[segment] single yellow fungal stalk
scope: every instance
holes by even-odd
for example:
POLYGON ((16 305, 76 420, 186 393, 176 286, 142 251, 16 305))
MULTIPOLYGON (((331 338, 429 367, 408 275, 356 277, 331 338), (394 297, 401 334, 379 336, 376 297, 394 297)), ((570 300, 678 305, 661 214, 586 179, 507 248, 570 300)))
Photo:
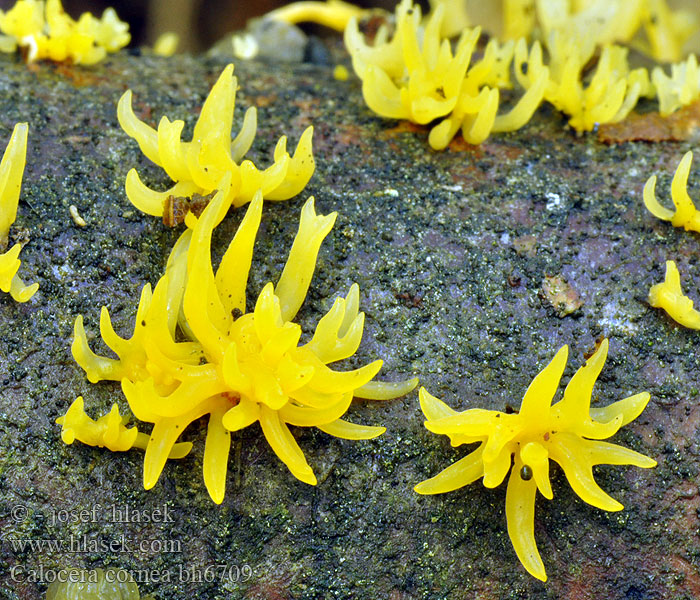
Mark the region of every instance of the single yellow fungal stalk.
POLYGON ((343 65, 335 65, 333 72, 333 76, 335 80, 342 81, 347 81, 349 78, 349 73, 347 68, 343 65))
POLYGON ((17 46, 25 48, 28 62, 43 59, 58 61, 69 61, 79 64, 92 65, 103 59, 108 52, 115 52, 129 43, 130 37, 127 24, 119 20, 115 11, 111 7, 105 10, 101 19, 97 19, 90 12, 83 13, 77 21, 66 14, 60 0, 20 0, 7 12, 0 11, 0 30, 5 35, 0 46, 3 51, 14 51, 17 46))
POLYGON ((674 227, 682 227, 687 231, 700 232, 700 214, 697 210, 687 191, 687 182, 694 153, 690 151, 684 155, 675 172, 671 187, 671 196, 676 209, 675 212, 663 207, 657 200, 655 195, 656 175, 652 175, 646 182, 643 193, 643 197, 646 208, 655 216, 660 219, 671 222, 674 227))
POLYGON ((156 130, 138 119, 132 110, 132 92, 127 89, 118 102, 118 121, 128 135, 136 140, 145 156, 163 169, 177 183, 165 192, 157 192, 144 185, 135 168, 128 172, 125 185, 127 196, 134 206, 147 214, 161 217, 168 197, 190 197, 194 194, 207 195, 215 191, 224 176, 230 174, 231 180, 229 205, 240 206, 250 201, 258 190, 262 190, 263 197, 268 200, 286 200, 301 192, 313 174, 315 166, 312 150, 313 127, 309 126, 301 136, 294 154, 291 158, 286 149, 287 137, 282 135, 274 150, 274 164, 262 172, 249 160, 242 160, 253 143, 257 127, 257 115, 255 107, 247 108, 239 134, 232 141, 231 134, 237 84, 237 78, 233 76, 234 64, 229 64, 221 74, 204 103, 190 142, 183 142, 180 137, 185 122, 181 120, 172 121, 163 116, 156 130))
POLYGON ((7 245, 10 227, 16 219, 23 174, 26 162, 26 152, 28 133, 28 123, 17 123, 14 128, 12 135, 4 153, 0 166, 0 244, 4 249, 7 245))
POLYGON ((325 2, 317 1, 305 1, 295 2, 274 10, 267 14, 265 18, 271 18, 293 24, 304 22, 313 22, 333 29, 340 32, 344 31, 351 18, 359 17, 366 11, 358 6, 339 0, 329 0, 325 2))
POLYGON ((693 329, 700 329, 700 312, 694 309, 694 304, 692 300, 683 294, 680 282, 680 275, 674 261, 668 260, 666 264, 665 282, 651 286, 649 293, 649 302, 652 307, 661 308, 674 320, 685 327, 693 329))
MULTIPOLYGON (((4 250, 7 246, 10 227, 16 218, 23 174, 26 161, 26 153, 28 130, 28 123, 20 123, 15 125, 13 133, 0 163, 0 249, 4 250)), ((38 282, 27 286, 17 274, 21 263, 18 257, 21 250, 21 244, 17 243, 7 251, 0 255, 0 289, 4 292, 9 292, 14 300, 18 302, 25 302, 30 299, 39 287, 38 282)))
POLYGON ((228 209, 229 175, 199 219, 189 216, 191 228, 182 235, 172 252, 165 273, 151 294, 149 285, 143 289, 133 337, 125 341, 114 334, 105 308, 101 321, 102 337, 119 359, 104 358, 90 351, 80 317, 76 322, 73 355, 92 381, 103 379, 121 380, 123 392, 136 419, 154 424, 144 459, 144 488, 155 486, 174 443, 190 423, 208 414, 209 420, 203 466, 205 484, 213 500, 219 504, 224 498, 231 433, 258 421, 272 449, 298 479, 313 485, 317 479, 287 426, 316 427, 331 435, 351 439, 370 439, 383 433, 385 428, 352 424, 342 419, 354 396, 371 399, 391 399, 407 393, 417 385, 417 379, 387 384, 371 381, 381 368, 381 359, 353 371, 334 371, 327 365, 354 355, 361 341, 365 315, 359 312, 359 288, 354 284, 345 298, 337 298, 328 313, 320 320, 311 339, 300 346, 301 326, 291 322, 306 297, 321 243, 331 229, 337 215, 317 216, 311 197, 302 210, 299 229, 277 286, 268 282, 256 300, 253 312, 246 313, 246 286, 262 210, 262 194, 255 195, 216 272, 211 265, 211 234, 228 209), (189 341, 176 341, 176 330, 189 341))
POLYGON ((604 340, 592 357, 574 374, 564 392, 562 400, 552 405, 567 361, 568 346, 562 347, 551 361, 534 379, 525 393, 518 413, 511 414, 482 409, 471 409, 458 413, 422 388, 419 395, 422 409, 427 419, 424 426, 433 433, 447 435, 454 446, 479 442, 479 447, 434 477, 417 485, 414 490, 421 494, 434 494, 452 491, 482 478, 484 486, 491 488, 498 486, 510 471, 506 495, 506 513, 508 533, 518 558, 529 573, 542 581, 546 581, 546 572, 534 539, 534 508, 537 489, 546 499, 552 499, 553 495, 549 477, 549 459, 553 460, 561 466, 572 488, 584 501, 603 510, 618 511, 624 507, 600 488, 593 478, 592 467, 600 464, 631 465, 647 468, 657 465, 653 459, 623 447, 599 441, 609 437, 640 415, 649 400, 649 394, 645 392, 626 398, 603 408, 590 408, 590 402, 594 384, 603 367, 608 352, 608 341, 604 340))
POLYGON ((154 41, 153 52, 156 55, 164 57, 169 57, 175 54, 178 46, 180 42, 180 38, 178 34, 174 32, 164 32, 154 41))

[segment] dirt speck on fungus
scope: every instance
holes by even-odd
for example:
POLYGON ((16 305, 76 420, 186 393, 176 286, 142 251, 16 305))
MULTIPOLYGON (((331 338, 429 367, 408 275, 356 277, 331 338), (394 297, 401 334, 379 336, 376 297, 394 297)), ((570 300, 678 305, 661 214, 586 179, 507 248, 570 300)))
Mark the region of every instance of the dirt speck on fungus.
MULTIPOLYGON (((100 306, 108 306, 117 332, 130 336, 141 286, 156 282, 182 226, 171 229, 131 207, 122 187, 128 170, 136 166, 146 184, 162 190, 171 184, 117 125, 116 101, 130 87, 140 110, 154 126, 162 116, 184 119, 187 140, 203 101, 226 62, 209 58, 130 56, 122 52, 87 70, 40 64, 30 71, 14 56, 0 55, 0 137, 5 144, 16 121, 30 122, 28 155, 17 222, 10 231, 11 242, 29 231, 22 257, 21 277, 42 287, 26 305, 0 296, 0 499, 0 597, 41 598, 48 582, 29 576, 41 569, 119 567, 141 575, 140 591, 170 600, 225 598, 406 598, 427 600, 474 598, 697 598, 700 560, 696 487, 700 468, 697 332, 680 328, 644 302, 649 286, 662 279, 664 260, 676 259, 687 290, 700 289, 699 238, 654 219, 643 207, 640 188, 651 173, 659 174, 659 193, 667 191, 672 172, 689 143, 602 145, 594 135, 574 136, 556 111, 544 107, 521 132, 493 137, 479 148, 457 143, 443 153, 428 149, 427 130, 377 118, 365 107, 358 80, 335 81, 331 67, 238 63, 237 128, 248 106, 258 105, 258 135, 249 157, 264 169, 281 134, 293 148, 307 123, 315 124, 316 172, 306 190, 294 200, 266 203, 249 285, 249 298, 279 276, 306 197, 315 195, 318 213, 340 212, 335 227, 322 246, 314 279, 298 320, 308 333, 335 298, 357 281, 366 318, 365 337, 348 369, 378 357, 385 360, 381 376, 392 381, 416 374, 427 389, 457 409, 517 407, 529 383, 564 343, 572 349, 565 384, 602 335, 610 338, 610 356, 594 391, 594 405, 604 405, 645 389, 652 395, 646 411, 611 440, 657 458, 655 470, 608 466, 595 469, 599 484, 626 507, 617 514, 588 507, 572 492, 558 467, 552 467, 554 501, 537 500, 535 534, 550 580, 543 586, 520 566, 506 534, 504 485, 490 491, 478 482, 448 494, 421 498, 411 488, 469 452, 424 429, 416 393, 391 402, 354 402, 349 420, 388 427, 377 440, 350 442, 300 427, 293 432, 320 479, 316 488, 297 481, 272 453, 257 424, 234 435, 226 495, 220 507, 211 502, 201 476, 206 419, 183 432, 195 449, 185 460, 169 462, 153 490, 142 490, 142 454, 63 444, 55 420, 81 394, 91 415, 103 414, 115 402, 127 410, 118 382, 89 383, 70 355, 73 321, 81 313, 95 351, 108 353, 98 334, 100 306), (574 318, 559 318, 538 296, 543 278, 556 273, 573 285, 583 301, 574 318), (150 514, 167 509, 170 522, 115 521, 112 511, 128 508, 150 514), (89 227, 73 227, 69 206, 76 205, 89 227), (57 540, 57 546, 22 546, 21 540, 57 540), (85 538, 104 545, 75 546, 85 538)), ((213 255, 220 256, 243 217, 243 209, 234 209, 214 233, 213 255)), ((691 186, 700 186, 700 162, 691 169, 691 186)))

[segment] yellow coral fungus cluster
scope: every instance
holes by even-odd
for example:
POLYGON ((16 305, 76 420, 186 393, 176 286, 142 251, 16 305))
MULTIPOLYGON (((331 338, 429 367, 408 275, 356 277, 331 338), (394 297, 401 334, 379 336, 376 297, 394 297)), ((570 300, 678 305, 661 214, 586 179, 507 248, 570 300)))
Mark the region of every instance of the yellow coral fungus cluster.
POLYGON ((286 147, 286 135, 280 138, 274 150, 272 165, 261 172, 250 160, 242 160, 255 139, 257 124, 257 113, 254 106, 246 110, 241 130, 232 141, 231 134, 238 78, 233 76, 233 65, 229 64, 221 74, 204 102, 190 142, 181 141, 184 120, 171 121, 163 115, 156 130, 139 120, 133 112, 131 91, 127 90, 118 102, 118 120, 125 132, 137 141, 141 150, 147 158, 164 169, 175 185, 161 193, 144 186, 135 168, 129 171, 126 181, 126 192, 129 199, 139 210, 154 216, 163 216, 165 201, 170 197, 189 198, 196 194, 207 195, 217 190, 223 177, 227 175, 230 179, 228 205, 240 206, 250 201, 259 189, 267 200, 285 200, 298 194, 305 186, 313 174, 315 166, 312 150, 313 127, 308 127, 301 136, 294 155, 290 157, 286 147))
POLYGON ((384 428, 352 424, 342 419, 354 396, 371 399, 387 399, 403 395, 415 387, 417 379, 389 385, 371 381, 381 368, 381 359, 353 371, 333 371, 327 365, 354 355, 362 337, 364 315, 358 311, 359 289, 354 284, 345 298, 338 298, 318 324, 309 342, 299 345, 301 327, 292 321, 303 301, 311 281, 320 245, 333 226, 336 215, 316 216, 313 197, 304 205, 296 238, 277 286, 269 282, 258 296, 252 312, 246 312, 246 285, 262 209, 262 195, 256 193, 215 274, 210 261, 211 232, 228 210, 229 180, 198 218, 189 216, 190 229, 184 233, 172 251, 165 273, 151 294, 149 285, 142 291, 133 338, 125 340, 115 335, 105 308, 101 320, 101 336, 119 359, 100 357, 90 351, 80 317, 76 321, 72 354, 93 382, 103 379, 120 380, 130 408, 139 420, 154 423, 144 461, 144 486, 148 489, 155 485, 176 440, 193 420, 210 415, 204 455, 204 480, 211 497, 219 504, 224 496, 231 433, 258 421, 272 449, 298 479, 315 485, 316 479, 287 425, 316 427, 329 434, 349 439, 370 439, 384 432, 384 428), (178 317, 180 331, 189 341, 176 340, 178 317))
MULTIPOLYGON (((28 130, 28 123, 20 123, 14 126, 13 133, 4 153, 0 166, 0 250, 7 248, 10 227, 16 218, 22 180, 26 159, 26 153, 28 130)), ((18 257, 22 247, 20 243, 16 243, 8 250, 0 255, 0 289, 4 292, 9 292, 14 300, 18 302, 25 302, 31 298, 40 286, 36 283, 26 286, 17 273, 21 264, 18 257)))
POLYGON ((539 31, 544 39, 556 31, 568 38, 591 40, 595 44, 603 45, 615 42, 629 42, 659 61, 679 61, 682 57, 683 44, 700 28, 697 16, 689 11, 671 9, 666 0, 503 0, 503 30, 505 39, 516 39, 522 36, 531 36, 539 31), (635 35, 642 31, 646 34, 646 40, 638 41, 635 35))
POLYGON ((394 34, 390 36, 388 27, 383 24, 371 44, 365 41, 356 17, 351 18, 345 31, 345 44, 351 56, 355 71, 362 81, 363 96, 370 109, 381 116, 432 125, 429 142, 433 149, 443 149, 461 128, 464 139, 471 144, 480 144, 493 132, 517 130, 527 122, 544 99, 568 116, 570 126, 578 131, 590 131, 600 124, 618 122, 628 115, 641 97, 658 97, 661 115, 666 115, 700 98, 700 70, 694 55, 671 67, 670 76, 659 66, 654 69, 651 77, 645 68, 630 69, 627 48, 612 43, 618 39, 627 40, 653 14, 664 14, 651 27, 650 39, 671 35, 659 23, 673 21, 655 1, 639 0, 627 3, 595 2, 586 8, 575 7, 576 17, 567 16, 561 2, 537 2, 537 14, 542 26, 548 62, 543 61, 543 53, 537 40, 529 50, 524 36, 532 32, 526 27, 516 26, 524 15, 534 15, 534 2, 505 1, 506 31, 513 35, 517 30, 521 37, 501 44, 493 37, 485 47, 482 59, 470 64, 481 29, 464 27, 454 49, 444 36, 445 14, 452 3, 436 2, 435 9, 423 23, 419 7, 409 0, 402 0, 396 9, 394 34), (507 114, 499 115, 499 88, 511 88, 511 64, 518 84, 525 92, 507 114), (597 64, 591 76, 586 73, 594 57, 597 64))
MULTIPOLYGON (((366 44, 356 19, 351 19, 345 32, 345 44, 352 57, 354 69, 363 83, 362 90, 366 102, 373 111, 384 117, 410 120, 422 124, 442 120, 430 130, 429 144, 435 149, 444 149, 460 128, 466 141, 473 144, 482 143, 492 131, 513 131, 523 126, 530 118, 542 99, 548 74, 541 61, 529 70, 530 88, 507 114, 498 116, 499 88, 511 86, 510 68, 515 46, 512 42, 501 45, 496 39, 489 42, 481 59, 470 66, 473 49, 480 35, 480 28, 463 30, 453 54, 449 41, 441 36, 446 7, 440 2, 422 29, 420 8, 408 0, 404 0, 396 7, 396 31, 390 40, 387 27, 381 27, 372 46, 366 44)), ((521 53, 523 61, 527 60, 528 52, 526 47, 521 53)))
MULTIPOLYGON (((545 40, 555 31, 568 38, 589 40, 595 45, 604 45, 616 42, 628 43, 659 61, 672 62, 682 60, 684 43, 700 30, 700 21, 692 11, 672 9, 665 0, 502 0, 500 12, 502 16, 501 34, 503 39, 516 41, 521 38, 540 37, 545 40)), ((292 23, 311 21, 342 31, 351 19, 365 17, 368 12, 355 5, 339 0, 295 2, 271 12, 266 16, 292 23)), ((465 0, 430 0, 431 14, 444 9, 445 17, 440 26, 441 36, 452 37, 458 35, 472 23, 465 0)))
POLYGON ((600 441, 611 436, 642 413, 649 399, 649 394, 645 392, 624 399, 602 408, 590 408, 593 386, 603 367, 608 352, 608 343, 605 339, 596 352, 574 375, 566 387, 562 400, 552 405, 567 361, 568 347, 562 347, 548 365, 535 377, 524 395, 519 412, 512 414, 475 408, 458 413, 422 388, 420 392, 421 407, 427 419, 425 426, 431 432, 448 436, 453 445, 479 443, 478 448, 434 477, 417 485, 415 489, 419 494, 434 494, 452 491, 482 478, 485 486, 491 488, 498 486, 510 471, 506 495, 506 514, 508 533, 518 558, 530 574, 544 581, 547 575, 534 539, 534 508, 537 489, 547 500, 553 497, 549 474, 549 460, 555 460, 563 470, 572 488, 584 501, 603 510, 618 511, 624 507, 602 490, 593 479, 592 467, 599 464, 630 465, 647 468, 657 465, 653 459, 624 447, 600 441))
POLYGON ((568 37, 557 31, 549 36, 547 46, 550 57, 549 71, 550 76, 545 93, 545 99, 561 111, 570 116, 569 124, 578 131, 590 131, 598 124, 618 122, 627 116, 636 104, 640 96, 652 94, 647 71, 641 68, 629 71, 626 49, 616 45, 607 45, 603 47, 594 73, 586 87, 583 83, 583 72, 595 49, 593 43, 577 37, 568 37))
POLYGON ((18 0, 14 6, 6 12, 0 11, 0 32, 5 35, 0 38, 0 50, 13 53, 18 46, 26 50, 26 58, 28 62, 44 59, 61 62, 66 61, 87 65, 95 64, 104 58, 108 52, 115 52, 129 43, 130 37, 127 24, 119 20, 115 11, 111 7, 105 10, 101 19, 96 18, 90 12, 83 13, 77 21, 66 14, 60 0, 18 0))
POLYGON ((658 97, 660 114, 667 116, 682 106, 687 106, 700 97, 700 78, 696 57, 692 54, 683 60, 682 46, 686 39, 700 28, 697 17, 683 11, 672 12, 663 0, 596 0, 587 3, 577 2, 570 3, 568 15, 560 0, 538 0, 537 13, 551 58, 552 81, 567 81, 562 93, 571 99, 579 97, 588 108, 580 125, 576 110, 564 108, 548 93, 545 98, 557 107, 573 117, 570 123, 576 130, 590 130, 594 104, 599 103, 599 116, 593 123, 615 122, 627 115, 636 103, 639 96, 658 97), (654 67, 651 78, 645 68, 630 70, 627 61, 627 49, 612 42, 630 42, 641 26, 647 32, 648 42, 641 47, 659 61, 676 61, 671 67, 671 74, 667 75, 661 66, 654 67), (581 81, 584 67, 592 57, 596 46, 602 47, 597 69, 586 92, 586 98, 581 97, 581 81), (573 59, 575 64, 566 64, 573 59), (598 99, 592 102, 597 93, 598 99))
POLYGON ((695 54, 691 54, 684 62, 671 65, 671 74, 667 75, 661 67, 655 67, 652 72, 652 81, 659 103, 659 111, 662 116, 668 116, 680 108, 691 104, 700 98, 700 70, 695 54))

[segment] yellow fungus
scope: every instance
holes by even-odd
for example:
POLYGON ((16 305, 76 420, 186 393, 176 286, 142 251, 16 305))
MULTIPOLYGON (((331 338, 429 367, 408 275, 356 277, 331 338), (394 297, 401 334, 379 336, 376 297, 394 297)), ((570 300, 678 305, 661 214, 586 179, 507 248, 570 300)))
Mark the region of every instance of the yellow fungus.
POLYGON ((335 65, 333 72, 333 76, 335 80, 342 81, 347 81, 349 78, 349 73, 347 68, 343 65, 335 65))
POLYGON ((536 13, 535 0, 503 0, 503 37, 506 39, 515 40, 528 37, 534 28, 536 19, 536 13))
POLYGON ((329 0, 325 2, 319 1, 304 1, 294 2, 267 13, 266 18, 271 18, 293 24, 304 22, 313 22, 333 29, 340 32, 344 30, 351 18, 360 16, 365 10, 355 5, 339 0, 329 0))
POLYGON ((645 0, 644 13, 644 28, 647 34, 648 44, 644 44, 641 49, 650 53, 652 57, 661 62, 673 62, 680 61, 683 55, 683 45, 700 27, 700 23, 696 14, 690 11, 682 10, 673 11, 668 5, 666 0, 645 0))
POLYGON ((294 155, 290 157, 286 149, 287 137, 282 135, 274 149, 272 166, 261 172, 250 160, 242 160, 253 143, 257 127, 257 114, 254 106, 246 110, 241 130, 232 141, 231 134, 237 84, 237 78, 233 76, 233 65, 229 64, 221 74, 204 103, 190 142, 182 142, 180 137, 185 122, 180 120, 171 121, 163 116, 156 130, 136 118, 131 105, 132 95, 130 90, 125 91, 118 104, 118 120, 125 132, 137 141, 144 155, 163 169, 177 183, 162 193, 144 186, 135 168, 128 171, 125 187, 128 198, 139 210, 154 216, 162 216, 164 204, 169 197, 190 197, 194 194, 207 195, 216 190, 223 177, 228 174, 231 178, 229 204, 240 206, 250 201, 259 188, 266 200, 286 200, 296 195, 304 188, 314 172, 315 164, 312 151, 313 128, 309 126, 301 136, 294 155))
POLYGON ((5 248, 8 243, 9 228, 16 219, 23 174, 26 161, 26 151, 28 132, 28 123, 17 123, 14 128, 12 135, 4 153, 0 167, 0 245, 5 248))
POLYGON ((101 20, 97 19, 88 12, 81 15, 78 21, 78 29, 85 33, 94 37, 94 43, 103 48, 109 53, 113 53, 124 47, 130 42, 131 38, 128 24, 119 20, 117 13, 113 8, 109 7, 104 10, 101 20))
POLYGON ((46 600, 154 600, 152 596, 141 596, 137 586, 128 571, 111 568, 105 570, 99 568, 90 570, 82 569, 71 569, 64 573, 64 577, 60 577, 51 583, 47 589, 46 600))
POLYGON ((79 227, 86 227, 87 223, 80 214, 76 205, 69 205, 69 213, 74 223, 79 227))
POLYGON ((186 255, 190 237, 186 234, 180 238, 173 248, 166 266, 165 274, 152 292, 150 284, 143 286, 136 315, 133 336, 129 339, 123 339, 114 332, 107 307, 102 308, 100 319, 100 331, 103 341, 118 356, 117 360, 96 355, 90 349, 84 329, 82 316, 77 316, 74 327, 74 338, 71 349, 74 359, 85 371, 89 381, 93 383, 103 380, 120 381, 125 378, 136 380, 145 379, 158 371, 156 365, 149 361, 145 349, 149 338, 159 339, 159 352, 170 360, 197 366, 203 357, 201 346, 193 342, 174 343, 179 311, 183 296, 186 274, 186 255))
MULTIPOLYGON (((145 450, 149 439, 148 435, 138 431, 136 427, 126 428, 128 417, 120 415, 118 405, 114 404, 110 412, 94 421, 84 411, 84 401, 80 395, 71 405, 65 415, 56 419, 56 423, 62 425, 61 438, 68 446, 76 440, 91 446, 105 447, 112 451, 126 451, 134 447, 145 450)), ((181 458, 189 454, 192 444, 188 442, 176 444, 168 457, 174 459, 181 458)))
POLYGON ((668 260, 666 264, 666 271, 664 283, 652 285, 649 292, 649 302, 652 307, 661 308, 674 320, 685 327, 693 329, 700 329, 700 312, 694 309, 694 304, 692 300, 683 294, 680 282, 680 275, 674 261, 668 260))
POLYGON ((429 136, 429 143, 433 149, 445 148, 460 128, 465 141, 472 144, 480 144, 493 132, 515 131, 526 124, 542 101, 549 78, 549 70, 541 62, 541 48, 536 41, 529 54, 524 40, 519 40, 515 46, 511 45, 506 55, 497 50, 489 53, 489 47, 496 42, 492 39, 487 46, 483 59, 470 68, 465 81, 462 87, 459 100, 454 110, 445 120, 433 127, 429 136), (509 66, 513 55, 516 59, 516 66, 528 62, 528 75, 522 78, 526 92, 507 114, 498 115, 499 93, 497 87, 489 87, 488 82, 495 86, 505 86, 508 81, 495 70, 496 58, 501 55, 500 69, 509 66))
POLYGON ((158 36, 158 37, 154 43, 153 48, 153 53, 159 56, 166 57, 174 55, 180 42, 180 38, 178 34, 174 32, 165 32, 158 36))
POLYGON ((213 500, 219 504, 224 498, 231 433, 258 421, 272 449, 298 479, 314 485, 317 479, 287 425, 316 427, 331 435, 351 439, 370 439, 384 432, 384 428, 356 425, 342 419, 354 395, 364 398, 390 399, 411 391, 418 380, 386 384, 371 381, 381 368, 381 359, 352 371, 334 371, 327 365, 354 355, 362 338, 364 314, 359 312, 359 288, 354 284, 345 298, 337 298, 328 313, 320 320, 310 340, 300 346, 301 327, 292 322, 305 297, 312 277, 320 245, 334 224, 336 213, 324 217, 316 214, 312 197, 303 207, 299 229, 277 285, 268 282, 258 297, 252 312, 246 313, 246 286, 262 210, 262 194, 255 195, 216 272, 211 265, 211 234, 228 209, 229 176, 198 219, 190 214, 190 228, 181 237, 172 252, 165 273, 151 294, 149 285, 143 288, 133 337, 126 341, 114 334, 105 308, 101 320, 101 333, 106 344, 117 354, 117 359, 104 358, 90 351, 80 317, 76 321, 73 354, 92 382, 102 379, 119 380, 132 412, 139 420, 154 423, 144 461, 144 488, 155 486, 174 443, 190 423, 208 414, 209 420, 203 467, 205 484, 213 500), (176 326, 181 334, 189 341, 176 341, 176 326))
POLYGON ((344 32, 344 43, 352 59, 353 69, 360 79, 364 81, 367 71, 370 66, 384 72, 392 82, 401 80, 405 75, 405 63, 403 55, 403 31, 408 27, 415 29, 419 28, 421 17, 420 7, 413 7, 411 0, 403 0, 395 7, 395 20, 398 27, 392 36, 386 24, 380 26, 376 34, 372 46, 366 43, 356 18, 351 18, 344 32))
MULTIPOLYGON (((498 116, 499 88, 511 87, 510 69, 516 46, 514 42, 501 43, 493 39, 487 44, 482 58, 470 65, 473 50, 480 35, 480 28, 463 30, 453 53, 449 40, 443 38, 441 33, 445 15, 445 3, 438 3, 425 24, 421 27, 420 8, 408 0, 403 0, 396 8, 396 32, 390 40, 386 29, 380 29, 373 46, 366 45, 355 19, 351 20, 345 33, 345 43, 352 57, 354 69, 363 82, 362 89, 366 103, 375 113, 388 118, 405 119, 421 124, 427 124, 439 119, 428 136, 432 149, 444 149, 460 128, 466 141, 475 145, 483 142, 492 131, 512 131, 521 127, 530 119, 542 100, 548 80, 548 69, 540 61, 531 68, 527 91, 507 114, 498 116)), ((528 58, 527 46, 524 46, 523 60, 528 58)))
POLYGON ((432 14, 442 5, 444 12, 444 18, 441 25, 440 33, 442 36, 450 38, 461 34, 464 30, 470 26, 470 18, 467 11, 467 2, 464 0, 429 0, 432 14))
POLYGON ((535 27, 535 12, 541 34, 547 45, 550 57, 550 78, 544 98, 570 117, 569 124, 578 131, 589 131, 598 124, 619 122, 628 115, 640 97, 658 97, 661 115, 666 116, 700 98, 700 72, 695 55, 673 65, 668 76, 660 66, 654 67, 651 77, 645 68, 630 70, 627 58, 627 49, 616 45, 615 41, 629 42, 642 25, 646 30, 649 41, 641 46, 635 45, 661 61, 680 61, 684 41, 700 28, 700 20, 686 11, 672 11, 664 0, 592 0, 588 2, 563 0, 504 0, 504 26, 507 37, 513 37, 515 31, 528 36, 535 27), (596 69, 587 86, 583 84, 584 71, 598 45, 602 48, 596 69))
POLYGON ((447 435, 454 446, 479 442, 478 448, 437 475, 417 485, 415 489, 419 494, 434 494, 452 491, 482 478, 485 486, 490 488, 498 486, 510 471, 506 495, 506 513, 508 533, 518 558, 529 573, 541 580, 546 581, 545 569, 534 539, 534 506, 537 489, 547 500, 553 497, 549 476, 549 459, 553 460, 561 466, 573 490, 586 502, 603 510, 616 511, 624 507, 603 491, 593 479, 592 467, 601 464, 627 464, 647 468, 657 465, 653 459, 623 447, 600 441, 611 436, 642 413, 650 398, 645 391, 602 408, 590 408, 590 402, 594 384, 603 367, 608 352, 608 341, 604 340, 598 349, 574 375, 566 387, 562 400, 552 405, 567 361, 568 347, 562 347, 551 361, 534 379, 524 395, 519 412, 512 414, 475 408, 458 413, 422 388, 419 395, 422 409, 426 417, 425 427, 433 433, 447 435))
POLYGON ((683 44, 698 31, 700 24, 697 17, 691 10, 671 10, 666 0, 503 0, 503 30, 505 39, 516 39, 538 34, 545 40, 555 31, 567 38, 589 40, 596 45, 604 45, 616 42, 629 42, 658 61, 665 62, 679 61, 683 55, 683 44), (638 34, 642 29, 647 35, 643 41, 638 34))
POLYGON ((687 181, 694 154, 690 151, 684 155, 675 172, 671 187, 671 196, 676 209, 675 212, 663 207, 657 200, 655 195, 656 175, 652 175, 646 182, 643 193, 643 197, 646 208, 655 216, 660 219, 671 222, 674 227, 682 227, 687 231, 693 231, 700 232, 700 212, 698 212, 687 191, 687 181))
POLYGON ((444 14, 444 7, 440 4, 427 23, 421 44, 419 39, 415 16, 420 10, 415 6, 413 12, 403 11, 398 15, 396 35, 402 39, 403 57, 408 75, 407 80, 398 82, 398 86, 379 65, 368 64, 363 79, 363 95, 368 106, 379 115, 390 118, 405 119, 424 124, 451 113, 457 103, 473 49, 480 33, 479 28, 463 33, 453 54, 448 40, 441 39, 439 32, 444 14))
POLYGON ((100 20, 88 12, 82 14, 77 21, 66 14, 60 0, 18 0, 14 6, 6 12, 0 11, 0 31, 6 36, 4 42, 0 47, 5 51, 13 51, 18 46, 25 48, 28 62, 43 59, 58 61, 69 61, 79 64, 95 64, 104 58, 108 52, 115 52, 129 43, 130 37, 127 24, 119 20, 113 8, 107 8, 100 20))
POLYGON ((659 111, 662 116, 668 116, 680 108, 691 104, 700 98, 700 71, 695 54, 691 54, 686 61, 671 65, 671 72, 670 76, 665 73, 662 67, 658 66, 653 69, 651 78, 659 103, 659 111))
MULTIPOLYGON (((359 19, 371 13, 372 9, 364 9, 356 5, 340 0, 329 0, 325 1, 305 1, 293 2, 268 13, 264 16, 291 24, 310 22, 318 24, 343 32, 352 19, 359 19)), ((440 25, 440 35, 447 37, 452 37, 459 34, 468 27, 470 22, 466 7, 466 3, 462 0, 430 0, 431 14, 439 8, 445 13, 445 18, 440 25)))
POLYGON ((647 70, 639 69, 629 72, 627 60, 627 49, 613 45, 604 45, 594 73, 588 85, 584 88, 582 77, 583 70, 593 54, 594 47, 593 40, 567 36, 555 31, 548 39, 547 44, 550 56, 550 79, 545 92, 545 99, 570 117, 569 124, 578 131, 591 131, 597 124, 618 122, 627 116, 634 107, 639 97, 648 93, 649 82, 647 70))
POLYGON ((644 15, 644 8, 647 0, 588 0, 584 2, 563 2, 559 0, 537 0, 537 17, 545 39, 555 30, 567 38, 591 40, 594 44, 601 45, 630 40, 641 26, 644 15))
MULTIPOLYGON (((13 133, 4 153, 0 166, 0 250, 7 248, 9 231, 10 227, 16 218, 24 168, 25 168, 28 127, 27 123, 20 123, 15 125, 13 133)), ((9 292, 14 300, 18 302, 25 302, 30 299, 39 287, 37 283, 26 286, 17 273, 22 262, 18 258, 22 245, 18 243, 0 255, 0 289, 4 292, 9 292)))

